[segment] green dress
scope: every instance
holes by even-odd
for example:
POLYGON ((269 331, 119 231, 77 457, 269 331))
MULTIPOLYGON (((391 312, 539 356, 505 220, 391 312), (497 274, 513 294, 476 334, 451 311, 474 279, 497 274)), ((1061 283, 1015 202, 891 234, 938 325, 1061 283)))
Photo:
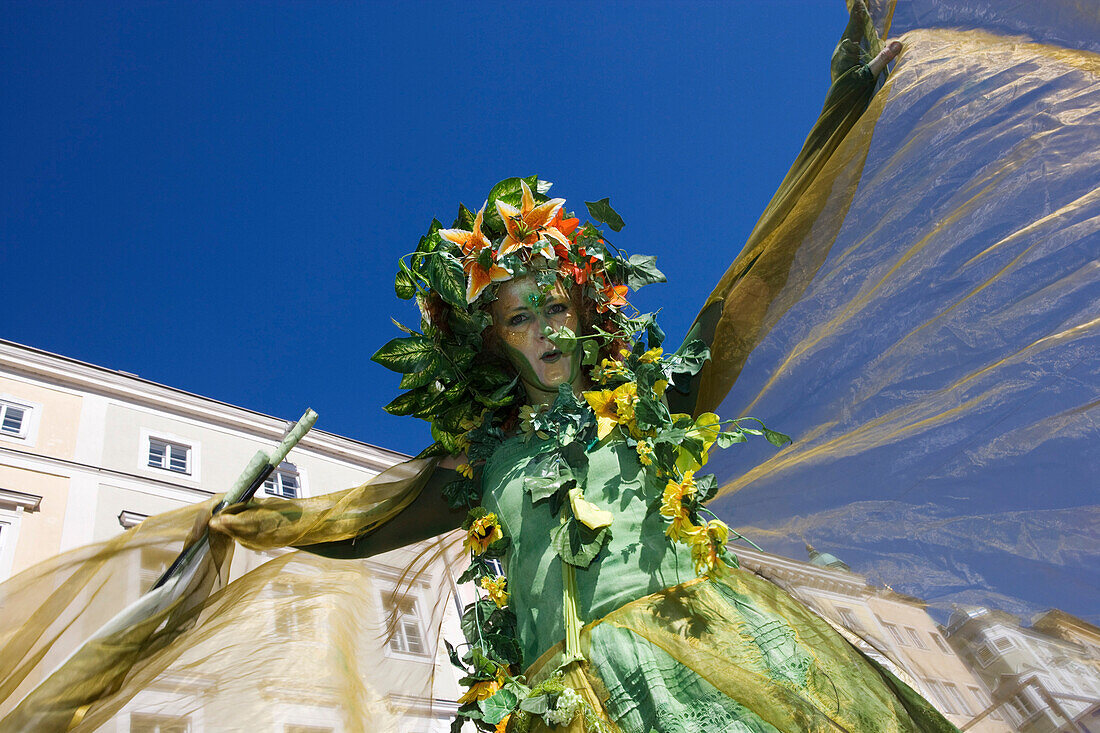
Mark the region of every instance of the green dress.
MULTIPOLYGON (((585 499, 614 514, 610 541, 588 568, 575 570, 578 607, 585 626, 580 639, 585 661, 574 668, 566 683, 582 686, 588 699, 624 733, 711 731, 949 731, 956 729, 915 692, 859 652, 817 616, 775 586, 747 572, 733 570, 697 578, 688 548, 665 537, 666 522, 658 511, 662 488, 622 440, 610 439, 590 448, 585 499)), ((496 514, 512 542, 504 560, 528 676, 536 681, 557 669, 563 657, 562 565, 549 539, 559 520, 545 501, 534 504, 522 485, 528 460, 548 448, 544 441, 514 437, 501 444, 483 471, 483 507, 496 514)))

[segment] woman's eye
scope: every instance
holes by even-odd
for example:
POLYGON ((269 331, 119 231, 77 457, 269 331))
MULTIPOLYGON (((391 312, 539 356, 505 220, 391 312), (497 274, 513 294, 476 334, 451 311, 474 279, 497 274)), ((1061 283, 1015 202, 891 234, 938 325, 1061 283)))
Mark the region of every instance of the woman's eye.
POLYGON ((567 310, 567 305, 560 303, 552 304, 548 309, 548 315, 557 315, 563 313, 567 310))
POLYGON ((526 320, 527 316, 523 314, 518 314, 511 317, 508 321, 509 325, 518 326, 526 320))

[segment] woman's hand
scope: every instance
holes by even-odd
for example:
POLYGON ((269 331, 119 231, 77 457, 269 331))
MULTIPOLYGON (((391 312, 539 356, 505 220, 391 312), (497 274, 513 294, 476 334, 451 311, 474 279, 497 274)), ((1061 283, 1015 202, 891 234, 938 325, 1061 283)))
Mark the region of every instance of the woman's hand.
POLYGON ((872 60, 868 66, 873 74, 877 77, 888 64, 896 58, 902 49, 902 44, 898 41, 892 41, 884 47, 880 53, 872 60))

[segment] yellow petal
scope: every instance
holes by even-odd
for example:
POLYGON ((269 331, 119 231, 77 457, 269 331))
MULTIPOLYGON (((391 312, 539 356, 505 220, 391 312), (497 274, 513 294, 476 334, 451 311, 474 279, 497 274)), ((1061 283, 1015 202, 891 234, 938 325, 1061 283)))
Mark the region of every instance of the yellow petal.
POLYGON ((521 188, 522 192, 521 209, 524 214, 530 212, 534 207, 534 198, 531 190, 526 182, 521 180, 521 188))
POLYGON ((553 219, 558 210, 564 205, 565 199, 552 199, 534 208, 528 213, 524 213, 523 219, 529 228, 534 229, 540 229, 546 227, 553 219))
POLYGON ((474 232, 458 229, 441 229, 438 232, 441 237, 446 240, 464 247, 475 236, 474 232))
POLYGON ((601 509, 585 499, 581 488, 575 488, 569 491, 570 504, 574 515, 579 521, 591 529, 597 530, 611 525, 614 517, 611 512, 601 509))
POLYGON ((491 281, 490 274, 482 267, 476 264, 469 269, 466 293, 466 298, 468 303, 472 303, 480 294, 491 281))
POLYGON ((618 424, 615 419, 603 417, 598 417, 597 422, 597 434, 599 440, 603 440, 618 424))

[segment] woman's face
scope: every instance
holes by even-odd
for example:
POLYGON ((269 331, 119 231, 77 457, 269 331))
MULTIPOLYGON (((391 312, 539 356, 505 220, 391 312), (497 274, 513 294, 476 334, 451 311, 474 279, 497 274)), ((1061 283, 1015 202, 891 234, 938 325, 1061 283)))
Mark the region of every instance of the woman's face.
POLYGON ((532 399, 543 398, 556 392, 560 384, 577 382, 580 372, 580 350, 575 348, 570 353, 564 353, 544 333, 548 328, 555 333, 566 327, 578 334, 579 316, 571 296, 560 281, 547 293, 542 292, 533 278, 526 277, 505 282, 499 288, 497 298, 492 304, 493 328, 503 345, 507 358, 517 370, 532 399))

